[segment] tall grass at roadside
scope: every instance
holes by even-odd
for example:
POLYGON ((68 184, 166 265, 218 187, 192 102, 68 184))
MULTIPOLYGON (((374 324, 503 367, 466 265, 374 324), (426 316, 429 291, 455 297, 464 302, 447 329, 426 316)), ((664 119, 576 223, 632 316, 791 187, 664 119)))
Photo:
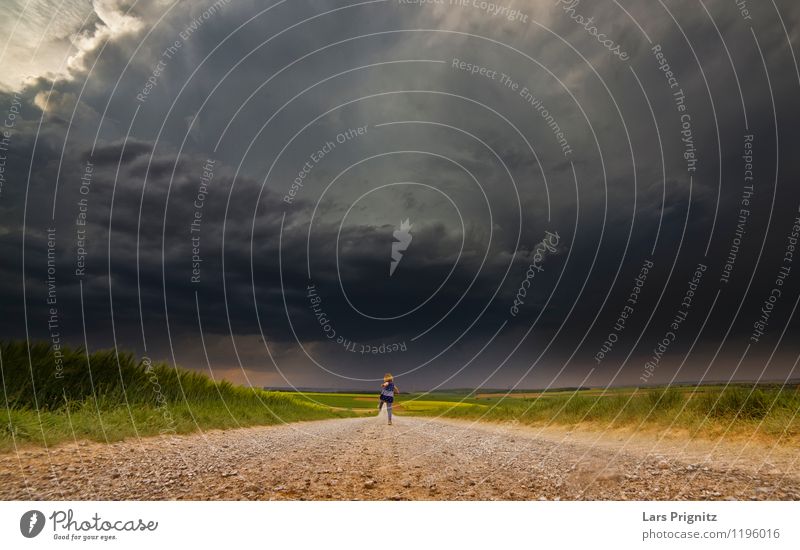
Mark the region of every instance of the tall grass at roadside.
POLYGON ((696 393, 693 387, 675 387, 652 389, 640 389, 634 392, 585 395, 581 392, 543 396, 535 398, 508 398, 488 405, 468 399, 461 406, 451 407, 449 403, 441 402, 436 406, 409 408, 407 414, 499 421, 516 421, 524 424, 541 425, 552 423, 560 425, 591 425, 596 428, 668 428, 684 429, 697 436, 727 434, 734 435, 759 433, 772 438, 791 438, 800 435, 800 393, 795 386, 781 388, 776 385, 754 386, 737 385, 726 387, 704 387, 696 393))
POLYGON ((52 444, 73 438, 112 441, 132 436, 190 432, 199 429, 226 428, 348 416, 347 412, 313 404, 295 395, 233 385, 226 381, 215 382, 204 374, 136 359, 132 354, 103 351, 88 354, 82 349, 61 348, 59 356, 47 344, 37 343, 30 345, 30 361, 26 342, 1 343, 2 376, 0 405, 0 450, 9 450, 14 444, 39 443, 52 444))

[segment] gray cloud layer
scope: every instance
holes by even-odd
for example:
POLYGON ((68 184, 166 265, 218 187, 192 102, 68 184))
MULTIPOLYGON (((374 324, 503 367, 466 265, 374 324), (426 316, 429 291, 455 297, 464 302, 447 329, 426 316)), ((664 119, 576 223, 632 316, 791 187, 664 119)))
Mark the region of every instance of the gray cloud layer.
POLYGON ((800 8, 791 2, 759 5, 746 20, 732 2, 617 3, 517 2, 528 22, 492 16, 477 6, 390 2, 283 2, 269 9, 256 2, 96 2, 92 14, 70 4, 57 32, 31 63, 18 54, 48 19, 43 10, 14 12, 20 21, 3 55, 15 75, 38 69, 37 77, 2 93, 4 110, 21 103, 9 135, 0 198, 4 332, 10 337, 48 338, 48 230, 55 229, 57 333, 71 343, 93 347, 116 345, 205 369, 198 320, 213 368, 232 379, 275 385, 356 386, 387 371, 408 372, 406 386, 491 386, 637 382, 679 309, 698 263, 708 266, 686 318, 651 377, 653 381, 791 376, 797 346, 786 338, 766 365, 798 300, 796 274, 789 275, 758 343, 749 339, 772 291, 797 211, 798 75, 786 33, 796 42, 800 8), (740 243, 737 236, 745 177, 745 136, 752 135, 754 186, 740 243), (393 232, 408 217, 413 237, 395 274, 389 277, 393 232), (647 259, 654 263, 624 330, 613 328, 647 259), (558 249, 539 262, 535 253, 547 230, 559 233, 558 249), (361 354, 348 346, 394 344, 405 352, 361 354), (513 315, 511 309, 532 263, 540 267, 513 315), (594 37, 595 28, 629 55, 623 61, 594 37), (653 50, 662 52, 677 83, 672 87, 653 50), (602 361, 595 358, 612 331, 618 338, 602 361), (81 33, 65 57, 65 28, 81 33), (85 276, 75 276, 76 263, 85 252, 85 276), (698 157, 695 170, 683 154, 689 149, 698 157), (685 95, 685 112, 675 102, 678 89, 685 95), (728 282, 720 281, 727 262, 732 271, 728 282))

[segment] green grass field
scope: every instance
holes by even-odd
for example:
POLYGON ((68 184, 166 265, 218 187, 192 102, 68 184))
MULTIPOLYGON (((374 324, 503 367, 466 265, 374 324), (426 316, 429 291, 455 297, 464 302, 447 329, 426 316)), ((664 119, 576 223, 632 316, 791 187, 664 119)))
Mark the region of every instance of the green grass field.
MULTIPOLYGON (((449 391, 403 394, 396 398, 396 413, 420 416, 435 416, 495 422, 515 422, 535 426, 554 425, 600 429, 670 430, 688 432, 691 437, 718 437, 757 436, 784 443, 796 443, 800 430, 800 392, 796 386, 731 384, 730 385, 674 386, 667 388, 623 388, 508 392, 490 391, 449 391)), ((299 395, 316 402, 347 409, 357 413, 370 413, 377 404, 377 394, 300 393, 299 395)))
POLYGON ((146 364, 129 354, 116 355, 113 351, 91 353, 88 358, 84 350, 62 349, 59 369, 53 351, 45 344, 32 344, 29 357, 25 342, 0 343, 1 386, 4 391, 0 396, 0 452, 31 444, 52 444, 75 440, 115 441, 128 437, 191 432, 201 429, 229 428, 351 416, 352 412, 314 404, 297 395, 236 386, 225 381, 215 382, 205 375, 160 364, 146 364))
POLYGON ((295 395, 312 403, 339 409, 348 409, 357 412, 361 410, 375 409, 378 405, 377 391, 373 394, 363 393, 342 393, 320 392, 280 392, 290 395, 295 395))
MULTIPOLYGON (((62 349, 60 358, 45 344, 32 344, 29 352, 25 342, 0 343, 1 384, 4 391, 0 398, 0 452, 31 444, 52 444, 76 440, 114 441, 129 437, 190 432, 200 429, 227 428, 375 414, 378 404, 377 393, 344 393, 267 391, 214 381, 201 373, 138 361, 130 354, 117 355, 112 351, 90 353, 77 349, 62 349)), ((800 431, 800 392, 796 386, 738 384, 734 385, 675 386, 668 388, 625 388, 503 392, 495 391, 442 391, 398 395, 395 404, 397 414, 432 416, 544 426, 550 424, 591 429, 670 430, 685 431, 692 437, 757 436, 784 443, 797 442, 800 431)))
POLYGON ((516 422, 532 425, 548 425, 582 426, 597 429, 616 429, 621 428, 686 430, 693 436, 717 437, 722 434, 731 436, 758 435, 787 443, 800 436, 800 391, 794 386, 732 384, 728 386, 681 386, 666 388, 614 388, 606 390, 555 391, 551 392, 519 392, 504 396, 496 394, 446 394, 408 395, 402 404, 407 414, 414 414, 489 421, 516 422))

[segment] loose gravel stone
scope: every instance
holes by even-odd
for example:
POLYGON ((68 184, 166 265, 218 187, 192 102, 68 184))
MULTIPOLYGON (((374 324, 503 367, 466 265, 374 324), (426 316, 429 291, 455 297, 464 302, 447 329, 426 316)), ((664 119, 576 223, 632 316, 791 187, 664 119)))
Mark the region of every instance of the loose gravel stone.
POLYGON ((800 476, 794 461, 766 460, 765 449, 752 446, 731 464, 695 451, 683 441, 660 446, 656 455, 647 444, 620 437, 536 430, 532 428, 436 419, 397 417, 392 427, 376 418, 354 418, 151 438, 104 444, 82 442, 44 450, 32 448, 0 456, 1 499, 58 500, 187 500, 191 499, 372 500, 591 500, 796 499, 800 493, 800 476))

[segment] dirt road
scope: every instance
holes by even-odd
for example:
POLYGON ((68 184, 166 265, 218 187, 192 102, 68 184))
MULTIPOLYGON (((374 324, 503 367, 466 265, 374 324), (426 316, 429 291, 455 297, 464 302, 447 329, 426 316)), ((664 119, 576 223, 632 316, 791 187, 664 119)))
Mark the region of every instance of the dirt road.
POLYGON ((800 499, 800 480, 794 452, 770 451, 764 448, 693 446, 674 441, 654 447, 645 437, 629 440, 618 435, 583 433, 396 416, 394 427, 377 418, 357 418, 212 432, 183 436, 150 438, 110 444, 78 443, 46 450, 30 449, 0 456, 0 499, 13 499, 387 499, 478 500, 501 499, 800 499))

